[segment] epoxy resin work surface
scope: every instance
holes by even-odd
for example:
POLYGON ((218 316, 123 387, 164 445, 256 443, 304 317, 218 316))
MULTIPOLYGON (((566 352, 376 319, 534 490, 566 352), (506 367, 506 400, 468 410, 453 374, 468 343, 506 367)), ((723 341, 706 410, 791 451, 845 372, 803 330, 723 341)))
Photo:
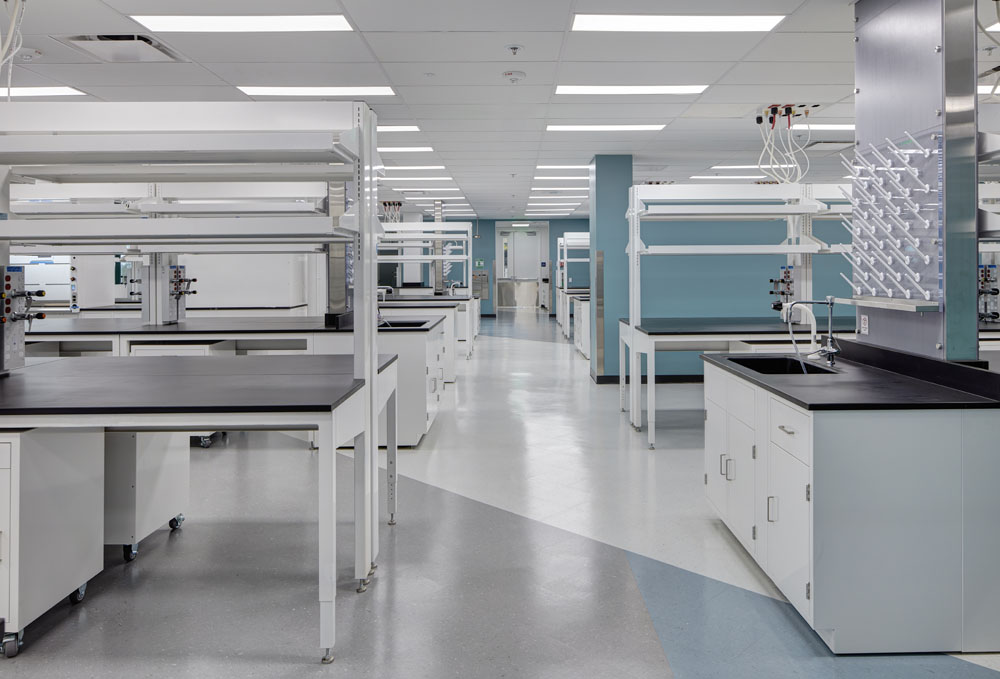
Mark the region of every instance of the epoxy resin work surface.
MULTIPOLYGON (((364 381, 353 379, 352 356, 312 356, 181 357, 119 358, 82 357, 45 360, 14 371, 0 379, 0 415, 55 415, 123 413, 268 412, 311 412, 331 410, 364 386, 364 381)), ((396 356, 380 356, 380 369, 394 361, 396 356)))
MULTIPOLYGON (((700 357, 706 362, 719 367, 808 410, 937 409, 966 408, 1000 408, 1000 400, 864 364, 838 359, 832 373, 788 374, 764 374, 733 361, 746 361, 748 354, 707 354, 700 357)), ((778 355, 754 354, 756 358, 788 358, 787 354, 778 355)), ((828 367, 825 361, 807 361, 811 365, 824 368, 828 367)))
MULTIPOLYGON (((140 319, 92 318, 77 318, 53 317, 34 322, 28 336, 34 335, 133 334, 186 334, 257 333, 288 333, 351 332, 353 330, 327 327, 323 318, 319 317, 245 317, 192 318, 170 325, 144 325, 140 319)), ((381 326, 379 332, 427 332, 443 322, 445 316, 427 315, 416 315, 412 317, 391 319, 396 323, 407 323, 405 327, 381 326)))

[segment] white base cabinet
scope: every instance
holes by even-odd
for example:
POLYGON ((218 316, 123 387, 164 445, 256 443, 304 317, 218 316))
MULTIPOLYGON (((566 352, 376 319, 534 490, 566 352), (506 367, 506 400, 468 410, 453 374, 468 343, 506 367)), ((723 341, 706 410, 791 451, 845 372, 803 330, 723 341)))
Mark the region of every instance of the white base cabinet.
POLYGON ((994 488, 1000 473, 1000 454, 996 453, 995 433, 1000 427, 1000 411, 948 409, 807 411, 733 374, 705 364, 705 487, 708 501, 743 546, 806 621, 834 653, 997 652, 1000 648, 1000 583, 995 576, 1000 559, 1000 495, 994 488))
POLYGON ((103 569, 104 451, 104 432, 98 429, 32 429, 17 431, 0 431, 0 614, 6 634, 4 649, 8 656, 17 653, 17 638, 30 623, 83 586, 103 569))

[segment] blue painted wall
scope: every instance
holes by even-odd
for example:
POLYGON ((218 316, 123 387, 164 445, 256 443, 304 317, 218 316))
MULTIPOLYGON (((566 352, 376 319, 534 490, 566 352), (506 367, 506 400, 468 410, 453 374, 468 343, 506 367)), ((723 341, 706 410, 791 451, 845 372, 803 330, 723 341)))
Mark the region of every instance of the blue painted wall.
MULTIPOLYGON (((774 318, 778 313, 771 310, 768 280, 776 275, 787 259, 779 255, 757 256, 730 255, 724 256, 649 256, 642 259, 642 308, 644 317, 702 317, 717 316, 774 318)), ((786 227, 783 221, 767 223, 736 222, 648 223, 643 225, 642 239, 648 245, 723 243, 746 244, 772 244, 780 242, 785 236, 786 227)), ((838 255, 814 256, 813 295, 820 298, 830 295, 852 297, 850 288, 837 273, 851 274, 846 260, 838 255)), ((656 358, 657 375, 702 375, 702 363, 695 352, 659 352, 656 358)), ((835 222, 816 222, 813 234, 830 244, 848 241, 848 233, 835 222)), ((622 266, 627 266, 627 258, 623 253, 618 259, 622 266)), ((611 374, 617 374, 617 365, 611 374)))
MULTIPOLYGON (((482 301, 481 310, 483 314, 496 314, 493 297, 494 267, 496 248, 496 220, 478 220, 478 232, 481 238, 474 238, 472 252, 474 262, 477 258, 485 260, 485 268, 490 273, 491 299, 482 301)), ((557 239, 568 231, 589 231, 589 221, 585 219, 549 219, 549 258, 554 264, 557 257, 557 239)), ((573 280, 573 285, 579 287, 589 287, 589 268, 588 264, 572 264, 569 273, 573 280)), ((552 282, 552 292, 554 300, 554 274, 549 271, 552 282)))

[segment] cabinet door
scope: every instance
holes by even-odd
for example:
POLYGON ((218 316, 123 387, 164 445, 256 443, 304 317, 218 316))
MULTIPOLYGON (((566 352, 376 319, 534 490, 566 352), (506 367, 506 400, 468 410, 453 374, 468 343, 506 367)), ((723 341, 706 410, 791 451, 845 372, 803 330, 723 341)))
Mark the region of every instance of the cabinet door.
POLYGON ((806 465, 779 446, 772 443, 769 450, 769 476, 767 505, 767 572, 776 585, 807 621, 811 622, 811 592, 807 591, 810 579, 810 560, 811 504, 807 495, 810 482, 810 470, 806 465))
POLYGON ((720 406, 711 401, 706 401, 705 442, 705 457, 706 493, 709 501, 719 515, 725 518, 727 510, 727 484, 725 476, 726 444, 726 413, 720 406))
POLYGON ((9 620, 11 616, 9 609, 10 579, 11 529, 11 469, 0 469, 0 616, 9 620))
POLYGON ((727 523, 735 535, 752 554, 754 553, 755 495, 755 466, 754 453, 755 434, 753 429, 732 415, 728 415, 725 472, 727 491, 727 523))

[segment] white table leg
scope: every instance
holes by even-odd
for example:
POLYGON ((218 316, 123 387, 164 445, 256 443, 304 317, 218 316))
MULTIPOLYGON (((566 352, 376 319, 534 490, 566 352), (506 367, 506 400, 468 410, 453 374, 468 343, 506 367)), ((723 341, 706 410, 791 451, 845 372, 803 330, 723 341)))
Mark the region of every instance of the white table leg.
POLYGON ((639 429, 641 426, 641 401, 642 355, 634 346, 631 346, 629 356, 629 380, 630 402, 630 419, 634 428, 639 429))
POLYGON ((621 413, 626 411, 626 385, 627 355, 626 357, 627 345, 621 337, 619 339, 619 384, 620 406, 621 413))
MULTIPOLYGON (((379 520, 380 498, 379 485, 380 481, 378 460, 379 454, 378 441, 376 437, 368 448, 371 454, 370 467, 371 471, 370 480, 370 486, 371 490, 368 517, 370 552, 370 573, 374 574, 379 553, 380 542, 379 537, 379 520)), ((377 429, 375 434, 377 438, 377 429)))
POLYGON ((647 354, 647 400, 646 404, 647 416, 648 440, 650 449, 654 449, 655 438, 656 400, 655 392, 656 384, 656 353, 654 351, 647 354))
POLYGON ((333 650, 336 640, 335 600, 336 594, 336 525, 337 521, 336 482, 336 448, 333 418, 332 415, 327 422, 320 425, 317 434, 319 466, 318 494, 319 498, 318 518, 319 534, 318 546, 319 558, 320 647, 325 650, 322 661, 325 665, 333 662, 333 650))
POLYGON ((372 497, 371 478, 371 456, 367 443, 367 437, 364 432, 354 438, 354 516, 355 538, 355 578, 358 582, 357 593, 365 592, 370 581, 371 559, 371 501, 372 497))
POLYGON ((389 525, 396 525, 395 516, 397 512, 397 455, 398 451, 397 436, 397 394, 395 390, 388 400, 386 408, 387 424, 387 502, 389 517, 389 525))

